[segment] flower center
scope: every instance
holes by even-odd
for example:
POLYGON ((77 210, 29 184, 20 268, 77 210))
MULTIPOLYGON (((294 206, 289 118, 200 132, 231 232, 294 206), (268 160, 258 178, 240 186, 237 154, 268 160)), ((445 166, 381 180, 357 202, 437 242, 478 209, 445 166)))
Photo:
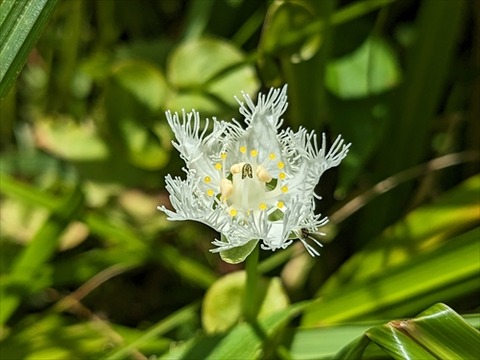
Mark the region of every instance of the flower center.
MULTIPOLYGON (((219 201, 227 205, 227 211, 232 217, 248 215, 252 212, 267 211, 269 214, 277 209, 282 209, 285 203, 281 199, 288 191, 288 187, 282 183, 287 176, 283 171, 285 164, 281 161, 276 162, 276 166, 279 172, 278 178, 274 178, 266 168, 266 164, 270 164, 275 161, 278 157, 273 153, 268 156, 262 164, 257 163, 258 155, 258 151, 254 149, 248 152, 245 146, 239 147, 240 157, 243 161, 235 163, 230 167, 229 172, 225 168, 226 153, 221 154, 222 163, 214 164, 214 168, 221 172, 222 176, 220 181, 219 188, 220 192, 208 188, 207 193, 210 196, 219 195, 219 201)), ((206 176, 203 181, 208 184, 212 177, 206 176)))

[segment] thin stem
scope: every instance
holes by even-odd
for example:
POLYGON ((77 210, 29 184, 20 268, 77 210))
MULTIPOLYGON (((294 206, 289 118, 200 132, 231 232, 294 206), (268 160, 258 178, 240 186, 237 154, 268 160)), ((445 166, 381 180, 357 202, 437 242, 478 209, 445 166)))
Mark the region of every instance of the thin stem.
POLYGON ((259 249, 257 245, 252 252, 248 257, 247 256, 245 269, 246 271, 246 282, 243 309, 245 319, 252 324, 256 322, 256 317, 258 313, 258 282, 259 276, 258 269, 259 249))

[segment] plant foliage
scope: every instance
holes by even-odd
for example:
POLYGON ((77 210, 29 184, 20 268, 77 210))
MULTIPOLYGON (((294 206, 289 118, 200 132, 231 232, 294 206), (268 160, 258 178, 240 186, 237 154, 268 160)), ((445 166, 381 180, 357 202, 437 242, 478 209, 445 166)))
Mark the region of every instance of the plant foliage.
POLYGON ((146 359, 154 356, 163 359, 420 359, 473 359, 480 351, 480 277, 480 129, 478 44, 480 40, 479 3, 465 0, 265 0, 103 1, 5 0, 0 3, 0 224, 0 359, 146 359), (342 165, 322 178, 317 192, 323 196, 316 209, 332 219, 323 231, 321 258, 310 258, 300 244, 275 253, 260 252, 257 282, 245 281, 243 265, 225 264, 219 255, 208 252, 216 233, 199 224, 169 222, 155 207, 169 204, 163 181, 166 174, 181 175, 182 163, 171 143, 172 135, 163 112, 193 109, 227 121, 238 116, 236 99, 243 91, 254 98, 258 91, 288 83, 289 106, 284 122, 295 129, 301 126, 325 133, 330 140, 340 133, 353 147, 342 165), (245 303, 244 293, 253 289, 257 296, 245 303))

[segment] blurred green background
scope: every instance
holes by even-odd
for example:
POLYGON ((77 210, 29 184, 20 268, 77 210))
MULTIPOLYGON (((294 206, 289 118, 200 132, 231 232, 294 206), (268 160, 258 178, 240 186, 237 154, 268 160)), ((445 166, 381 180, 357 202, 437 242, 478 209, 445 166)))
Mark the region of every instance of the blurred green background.
MULTIPOLYGON (((269 290, 261 309, 288 309, 288 315, 269 324, 275 339, 263 348, 263 357, 282 357, 282 350, 297 359, 330 358, 372 324, 397 318, 412 317, 437 302, 444 302, 460 314, 479 313, 480 277, 480 162, 480 1, 459 0, 308 0, 283 1, 251 0, 4 0, 0 3, 1 109, 0 135, 1 143, 1 304, 1 359, 27 359, 147 358, 152 355, 174 358, 202 358, 220 343, 216 336, 204 336, 218 325, 223 331, 236 323, 241 277, 224 276, 244 267, 229 265, 208 251, 217 233, 197 223, 171 223, 155 206, 169 203, 163 180, 166 174, 182 175, 183 162, 171 145, 172 135, 163 112, 196 109, 204 117, 241 120, 234 97, 288 84, 289 106, 284 125, 324 131, 330 139, 340 134, 353 145, 343 164, 323 176, 316 191, 323 197, 317 208, 331 217, 320 258, 310 258, 300 244, 275 253, 261 252, 260 268, 269 290), (183 340, 199 348, 182 351, 183 340), (344 326, 342 333, 324 326, 344 326), (294 308, 303 301, 308 301, 307 308, 294 308)), ((243 328, 236 327, 227 334, 241 340, 243 328)))

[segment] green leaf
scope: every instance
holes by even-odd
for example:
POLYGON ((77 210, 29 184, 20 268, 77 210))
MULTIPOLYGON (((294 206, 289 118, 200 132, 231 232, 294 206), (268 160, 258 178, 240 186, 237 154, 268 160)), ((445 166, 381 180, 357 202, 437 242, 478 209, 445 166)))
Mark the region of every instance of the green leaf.
MULTIPOLYGON (((398 329, 397 329, 389 324, 372 328, 367 332, 367 336, 371 339, 387 353, 395 359, 405 359, 410 360, 417 359, 433 360, 438 359, 430 353, 413 339, 398 329)), ((336 357, 340 359, 341 355, 336 357)))
MULTIPOLYGON (((330 359, 335 358, 340 360, 349 359, 356 359, 385 358, 385 352, 366 336, 367 332, 375 327, 382 328, 385 326, 386 320, 378 321, 354 322, 337 325, 331 325, 312 328, 300 328, 294 329, 293 339, 290 348, 290 352, 293 359, 302 360, 307 360, 330 359)), ((467 321, 469 328, 475 325, 478 329, 479 324, 480 314, 466 315, 464 320, 460 321, 467 321)), ((427 315, 426 310, 415 319, 409 320, 415 322, 427 315)), ((444 305, 439 304, 432 307, 434 309, 444 305)))
POLYGON ((167 78, 170 84, 177 89, 177 93, 171 96, 166 107, 174 111, 181 111, 183 107, 190 110, 195 105, 207 104, 206 108, 195 107, 196 111, 224 112, 226 106, 233 107, 237 104, 232 95, 240 95, 241 91, 251 95, 255 93, 259 86, 253 65, 246 62, 245 55, 230 43, 218 39, 204 38, 183 43, 172 53, 167 64, 167 78), (186 108, 187 100, 191 100, 192 95, 196 100, 186 108))
POLYGON ((414 255, 434 250, 449 241, 452 236, 472 227, 480 220, 480 205, 477 200, 477 195, 480 191, 480 176, 474 176, 442 195, 433 203, 417 208, 397 223, 386 229, 381 236, 374 240, 362 250, 356 253, 337 270, 318 291, 318 295, 322 296, 332 292, 347 284, 351 284, 362 281, 393 266, 402 264, 407 261, 414 255))
POLYGON ((347 99, 366 97, 375 94, 381 93, 391 89, 399 84, 401 71, 399 64, 392 50, 389 46, 386 41, 378 37, 372 36, 365 41, 356 51, 351 54, 340 59, 336 59, 328 64, 326 75, 326 88, 340 98, 347 99))
MULTIPOLYGON (((236 247, 228 250, 220 251, 220 255, 223 261, 232 264, 237 264, 243 262, 246 258, 254 250, 258 243, 258 240, 252 240, 242 246, 236 247)), ((222 233, 221 237, 223 241, 227 242, 224 235, 222 233)))
MULTIPOLYGON (((341 350, 346 344, 358 339, 359 342, 364 341, 362 334, 373 326, 379 323, 357 323, 334 326, 329 326, 313 328, 299 328, 295 330, 290 350, 291 354, 294 359, 304 360, 327 359, 331 358, 341 350)), ((358 352, 363 353, 363 349, 360 344, 356 344, 356 349, 362 349, 358 352)), ((366 342, 368 343, 368 338, 366 342)))
MULTIPOLYGON (((282 37, 277 36, 267 41, 267 46, 263 45, 263 49, 269 51, 269 55, 275 55, 278 50, 300 48, 307 39, 319 34, 324 30, 325 24, 323 20, 319 19, 312 21, 307 21, 302 24, 299 23, 298 19, 306 20, 308 11, 304 1, 292 2, 284 2, 274 2, 270 11, 274 14, 277 8, 293 9, 297 16, 297 20, 292 21, 284 18, 285 14, 280 13, 278 24, 278 28, 288 28, 289 32, 282 37), (303 4, 299 7, 297 3, 303 4)), ((335 12, 331 19, 331 23, 335 25, 343 24, 357 18, 388 5, 397 0, 367 0, 356 2, 342 8, 335 12)), ((315 44, 317 40, 306 43, 314 46, 309 49, 314 49, 319 43, 315 44)), ((279 29, 275 29, 274 33, 279 31, 279 29)), ((268 20, 266 26, 270 25, 268 20)), ((269 31, 268 29, 263 31, 269 31)))
POLYGON ((164 77, 158 68, 146 62, 131 60, 127 60, 121 62, 114 66, 112 77, 116 83, 133 96, 142 104, 148 108, 152 112, 159 110, 164 103, 168 92, 168 88, 164 77))
POLYGON ((305 303, 298 303, 288 307, 288 308, 274 313, 263 319, 259 320, 258 324, 253 325, 246 323, 240 324, 227 333, 218 335, 208 336, 200 336, 189 341, 173 349, 167 354, 160 359, 170 359, 168 360, 181 359, 185 360, 190 359, 254 359, 261 358, 262 350, 262 344, 273 336, 291 319, 299 314, 307 304, 305 303))
POLYGON ((478 241, 480 234, 479 227, 450 239, 445 245, 431 252, 415 256, 400 265, 386 269, 357 283, 346 285, 325 295, 307 309, 303 321, 303 325, 313 326, 320 324, 331 324, 336 322, 376 316, 383 317, 387 314, 395 316, 400 316, 437 301, 446 301, 462 295, 469 294, 480 289, 480 285, 477 278, 480 265, 480 245, 478 241))
POLYGON ((393 321, 381 326, 370 329, 366 334, 370 339, 385 350, 388 354, 396 359, 473 359, 477 357, 480 344, 480 332, 471 326, 450 308, 443 304, 436 304, 420 314, 415 319, 409 320, 393 321))
POLYGON ((65 160, 78 161, 86 161, 105 160, 109 155, 109 150, 98 134, 94 123, 90 122, 85 122, 79 123, 69 118, 44 118, 34 124, 35 135, 39 140, 39 145, 45 150, 65 160))
POLYGON ((308 24, 312 23, 316 18, 315 14, 306 1, 289 2, 283 1, 272 3, 266 18, 259 51, 259 52, 288 56, 293 63, 310 59, 318 50, 321 44, 321 34, 318 32, 304 37, 300 43, 293 40, 297 35, 298 32, 303 32, 308 24), (292 41, 288 38, 292 36, 292 41))
POLYGON ((27 57, 37 41, 46 25, 57 3, 57 0, 4 0, 0 5, 0 59, 2 59, 0 63, 0 99, 3 99, 19 74, 26 61, 27 57))
MULTIPOLYGON (((209 333, 213 333, 224 332, 241 320, 242 314, 242 305, 244 298, 246 275, 245 271, 238 271, 224 276, 215 282, 208 290, 204 297, 202 309, 202 322, 205 330, 209 333)), ((278 278, 268 279, 262 278, 257 284, 256 293, 261 295, 256 298, 258 302, 254 306, 260 309, 258 315, 259 319, 264 318, 273 313, 288 308, 289 300, 281 283, 278 278)))

